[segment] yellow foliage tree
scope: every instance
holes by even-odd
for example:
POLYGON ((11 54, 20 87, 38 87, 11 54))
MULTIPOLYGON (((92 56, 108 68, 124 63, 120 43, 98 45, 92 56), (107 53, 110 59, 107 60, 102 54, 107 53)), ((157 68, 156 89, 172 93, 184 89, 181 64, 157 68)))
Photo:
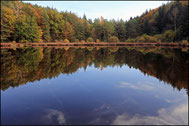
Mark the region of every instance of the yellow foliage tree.
POLYGON ((8 39, 6 38, 11 36, 9 35, 14 32, 14 24, 16 20, 16 18, 14 14, 14 11, 12 9, 5 6, 2 6, 1 11, 2 11, 1 16, 2 17, 1 20, 1 39, 2 41, 8 39))
POLYGON ((41 28, 38 26, 39 30, 39 35, 40 33, 39 38, 40 36, 39 41, 39 42, 43 42, 42 37, 43 33, 41 28))
POLYGON ((96 43, 99 43, 101 41, 98 39, 96 39, 96 43))
POLYGON ((68 39, 64 39, 64 43, 69 43, 69 40, 68 39))
POLYGON ((85 40, 81 40, 81 43, 85 43, 85 40))
POLYGON ((100 24, 103 25, 104 25, 104 20, 102 16, 101 15, 101 19, 100 24))
POLYGON ((72 37, 73 36, 73 32, 74 32, 72 27, 70 23, 66 21, 65 24, 64 37, 67 39, 72 37))

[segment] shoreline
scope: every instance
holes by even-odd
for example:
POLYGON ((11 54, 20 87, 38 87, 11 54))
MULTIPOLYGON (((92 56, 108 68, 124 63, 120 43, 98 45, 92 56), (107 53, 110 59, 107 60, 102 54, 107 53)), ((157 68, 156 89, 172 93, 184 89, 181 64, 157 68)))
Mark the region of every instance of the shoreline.
POLYGON ((167 47, 178 48, 189 47, 189 44, 187 43, 176 43, 172 42, 166 43, 165 42, 159 43, 147 43, 143 42, 133 43, 120 42, 112 43, 103 42, 95 43, 97 42, 79 43, 60 43, 56 42, 56 43, 51 42, 43 43, 45 42, 35 43, 12 43, 8 42, 10 43, 1 43, 1 48, 13 48, 30 47, 167 47))

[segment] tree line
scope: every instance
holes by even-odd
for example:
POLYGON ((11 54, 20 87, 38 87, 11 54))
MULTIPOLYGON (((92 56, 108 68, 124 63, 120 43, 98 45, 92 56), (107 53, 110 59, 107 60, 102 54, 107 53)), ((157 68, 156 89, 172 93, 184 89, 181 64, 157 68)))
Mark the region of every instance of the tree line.
POLYGON ((188 1, 178 1, 169 2, 155 9, 147 10, 140 16, 135 17, 131 17, 128 21, 118 20, 109 20, 102 18, 104 17, 93 19, 95 20, 87 19, 86 14, 82 18, 71 12, 59 12, 54 8, 46 7, 42 7, 37 5, 33 5, 29 3, 25 3, 18 1, 1 1, 1 42, 18 42, 22 43, 27 42, 119 42, 117 41, 124 42, 170 42, 177 41, 188 40, 188 32, 189 28, 188 21, 188 1))

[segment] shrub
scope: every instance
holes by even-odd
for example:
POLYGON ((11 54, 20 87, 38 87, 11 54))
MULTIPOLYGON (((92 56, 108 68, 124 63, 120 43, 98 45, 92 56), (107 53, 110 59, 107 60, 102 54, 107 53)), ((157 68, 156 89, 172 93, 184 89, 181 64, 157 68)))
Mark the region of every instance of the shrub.
POLYGON ((87 47, 88 50, 91 51, 93 50, 93 47, 87 47))
POLYGON ((75 39, 74 43, 75 42, 80 42, 79 39, 75 39))
POLYGON ((157 39, 155 37, 145 34, 141 36, 141 39, 140 37, 141 42, 157 42, 157 39))
POLYGON ((140 36, 139 36, 135 38, 135 42, 139 42, 140 36))
POLYGON ((188 41, 186 40, 182 40, 182 43, 187 45, 188 43, 188 41))
POLYGON ((20 47, 23 48, 24 46, 24 44, 20 44, 20 47))
POLYGON ((162 40, 162 35, 160 34, 154 35, 155 39, 156 37, 157 42, 161 42, 162 40))
POLYGON ((145 39, 142 35, 138 40, 138 42, 145 42, 145 39))
POLYGON ((29 41, 27 40, 20 40, 19 43, 29 43, 29 41))
POLYGON ((112 52, 113 53, 118 51, 119 49, 119 47, 109 47, 110 52, 112 52))
POLYGON ((130 38, 125 41, 126 42, 135 42, 135 39, 132 39, 130 38))
POLYGON ((68 39, 64 39, 64 43, 69 43, 69 40, 68 39))
POLYGON ((56 40, 56 42, 60 43, 65 41, 61 39, 60 40, 56 40))
POLYGON ((162 41, 167 42, 173 42, 175 38, 176 34, 173 30, 168 30, 162 34, 162 41))
POLYGON ((149 36, 150 35, 144 34, 141 36, 146 40, 143 42, 149 42, 149 36))
POLYGON ((148 36, 148 41, 146 42, 157 42, 157 39, 156 38, 152 36, 148 36))
POLYGON ((64 50, 68 51, 70 47, 64 47, 64 50))
POLYGON ((43 39, 39 39, 39 42, 43 42, 43 39))
POLYGON ((85 40, 81 40, 81 43, 85 43, 85 40))
POLYGON ((93 38, 91 37, 90 36, 87 40, 87 42, 94 42, 93 38))
POLYGON ((119 42, 119 39, 115 36, 111 36, 108 40, 108 42, 119 42))
POLYGON ((99 43, 101 41, 98 39, 96 39, 96 43, 99 43))

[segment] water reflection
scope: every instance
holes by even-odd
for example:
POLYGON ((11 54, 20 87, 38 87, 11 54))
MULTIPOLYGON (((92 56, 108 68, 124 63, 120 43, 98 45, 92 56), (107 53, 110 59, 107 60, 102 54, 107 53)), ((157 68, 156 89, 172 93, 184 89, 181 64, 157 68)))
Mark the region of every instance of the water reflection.
POLYGON ((188 90, 188 52, 177 49, 143 48, 67 48, 63 49, 47 48, 26 48, 24 49, 9 49, 1 50, 1 100, 1 124, 30 125, 39 124, 51 125, 74 124, 102 124, 106 125, 115 124, 133 125, 142 124, 161 124, 165 125, 172 124, 179 124, 183 125, 188 123, 188 94, 186 93, 188 90))
POLYGON ((118 115, 113 122, 113 125, 142 125, 140 124, 146 125, 150 125, 148 124, 155 125, 178 125, 183 124, 187 125, 188 123, 188 103, 184 103, 177 106, 169 108, 162 108, 158 110, 158 115, 156 116, 151 116, 145 115, 145 116, 137 114, 131 117, 131 116, 126 113, 122 114, 123 115, 118 115))
POLYGON ((149 48, 141 48, 137 49, 129 48, 117 48, 119 47, 111 48, 94 48, 90 47, 86 48, 67 48, 62 49, 48 48, 29 48, 13 50, 11 49, 2 49, 1 52, 1 89, 4 90, 8 89, 10 86, 13 87, 45 78, 51 78, 59 76, 60 73, 67 74, 71 74, 76 72, 80 68, 88 69, 86 68, 94 63, 94 67, 102 70, 108 66, 112 66, 111 67, 127 65, 130 67, 136 68, 145 74, 156 77, 160 80, 170 84, 175 88, 180 89, 184 88, 188 90, 188 52, 184 52, 180 49, 171 49, 149 48))
POLYGON ((120 85, 121 88, 125 88, 126 87, 138 90, 145 90, 143 91, 148 90, 153 90, 154 87, 149 85, 150 84, 145 84, 141 83, 137 84, 137 85, 126 82, 121 82, 120 85))
POLYGON ((46 112, 47 113, 43 118, 44 121, 48 124, 57 124, 62 125, 66 123, 66 121, 63 113, 60 111, 52 109, 47 109, 46 112))

